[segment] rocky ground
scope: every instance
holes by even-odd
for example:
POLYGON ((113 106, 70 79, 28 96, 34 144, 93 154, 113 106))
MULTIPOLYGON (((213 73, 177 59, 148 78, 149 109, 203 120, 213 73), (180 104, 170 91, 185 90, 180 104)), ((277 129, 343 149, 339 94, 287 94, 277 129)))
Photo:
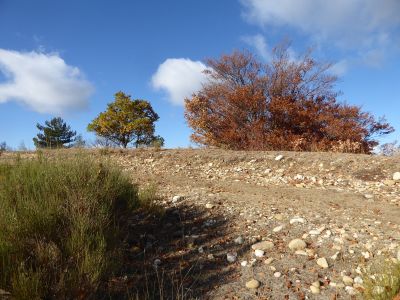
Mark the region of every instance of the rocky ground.
MULTIPOLYGON (((358 297, 363 290, 362 269, 376 258, 385 257, 400 260, 400 173, 400 158, 392 157, 323 153, 269 152, 238 152, 218 150, 165 150, 159 151, 140 150, 112 154, 112 158, 134 177, 134 181, 154 184, 158 187, 166 213, 165 222, 149 233, 145 244, 137 242, 136 252, 146 248, 153 248, 153 268, 180 269, 180 284, 177 289, 184 295, 200 299, 352 299, 358 297)), ((135 244, 134 236, 131 242, 135 244)))

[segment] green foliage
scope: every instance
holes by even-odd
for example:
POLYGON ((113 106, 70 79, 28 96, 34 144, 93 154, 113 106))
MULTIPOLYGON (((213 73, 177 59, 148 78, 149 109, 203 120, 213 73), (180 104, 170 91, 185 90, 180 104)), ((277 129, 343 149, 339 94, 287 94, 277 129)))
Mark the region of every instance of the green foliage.
POLYGON ((99 136, 107 139, 125 148, 132 142, 137 147, 141 145, 150 145, 154 138, 154 134, 155 128, 154 124, 159 118, 148 101, 136 99, 137 100, 132 100, 130 96, 120 92, 116 93, 114 102, 108 104, 107 110, 103 112, 88 125, 88 130, 94 132, 99 136))
POLYGON ((7 150, 7 146, 6 142, 1 142, 0 145, 0 155, 7 150))
POLYGON ((71 130, 70 126, 66 124, 62 118, 58 117, 45 122, 45 125, 38 124, 36 125, 40 132, 37 135, 37 137, 33 138, 34 145, 38 148, 58 148, 71 147, 75 140, 76 132, 71 130))
POLYGON ((102 283, 119 270, 122 262, 120 258, 122 243, 126 230, 124 217, 134 209, 149 202, 149 194, 141 200, 136 186, 132 184, 130 178, 105 163, 94 162, 87 156, 64 159, 53 158, 49 159, 40 155, 40 159, 22 160, 0 164, 0 289, 10 292, 15 299, 85 299, 90 298, 99 299, 99 291, 102 283))
POLYGON ((367 269, 363 276, 364 286, 365 289, 363 295, 363 299, 370 300, 392 300, 400 291, 400 261, 395 262, 389 258, 385 260, 381 259, 373 262, 367 269))

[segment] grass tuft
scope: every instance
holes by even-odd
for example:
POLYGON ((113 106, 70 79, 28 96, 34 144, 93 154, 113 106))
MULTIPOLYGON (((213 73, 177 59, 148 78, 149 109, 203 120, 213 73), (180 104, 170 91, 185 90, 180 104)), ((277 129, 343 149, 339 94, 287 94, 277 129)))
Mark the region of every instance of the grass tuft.
POLYGON ((124 216, 145 202, 149 204, 152 195, 140 196, 137 186, 132 184, 130 179, 120 171, 103 162, 96 162, 87 157, 79 156, 66 159, 57 158, 49 159, 38 153, 38 158, 29 160, 17 160, 0 165, 0 289, 10 292, 14 299, 74 299, 93 298, 100 292, 102 284, 112 275, 117 273, 122 263, 121 252, 124 235, 124 216))

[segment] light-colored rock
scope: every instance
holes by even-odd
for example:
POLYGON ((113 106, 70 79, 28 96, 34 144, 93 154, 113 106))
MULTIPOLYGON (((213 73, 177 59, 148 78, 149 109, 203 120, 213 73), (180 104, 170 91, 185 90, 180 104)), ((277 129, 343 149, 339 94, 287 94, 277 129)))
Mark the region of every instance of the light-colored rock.
POLYGON ((354 278, 354 283, 357 284, 361 284, 359 285, 363 284, 363 279, 359 276, 358 276, 354 278))
POLYGON ((400 181, 400 172, 395 172, 392 177, 392 179, 396 181, 400 181))
POLYGON ((314 294, 319 294, 320 292, 320 288, 313 285, 311 285, 310 288, 311 293, 314 294))
POLYGON ((343 283, 347 286, 352 286, 354 282, 353 278, 349 276, 343 276, 342 279, 343 283))
POLYGON ((253 279, 247 282, 246 283, 246 288, 251 289, 256 289, 260 286, 260 282, 257 280, 253 279))
POLYGON ((308 256, 308 253, 306 251, 302 250, 297 250, 296 249, 295 254, 298 255, 308 256))
POLYGON ((237 253, 227 253, 227 261, 231 263, 232 263, 236 262, 237 258, 237 253))
POLYGON ((306 248, 307 244, 301 239, 293 239, 293 240, 289 242, 288 246, 291 250, 295 251, 296 250, 302 250, 306 248))
POLYGON ((281 226, 276 226, 278 227, 273 228, 273 232, 277 233, 278 232, 279 232, 283 229, 283 225, 279 225, 281 226))
POLYGON ((210 203, 208 203, 204 206, 208 209, 210 209, 214 208, 214 205, 210 203))
POLYGON ((247 261, 242 261, 241 264, 241 266, 246 267, 248 263, 247 261))
POLYGON ((271 257, 267 259, 264 261, 264 264, 268 265, 272 263, 274 260, 275 259, 271 257))
POLYGON ((266 251, 272 249, 274 247, 274 243, 270 241, 263 241, 252 245, 251 248, 254 250, 261 250, 266 251))
POLYGON ((297 223, 301 223, 302 224, 306 223, 306 220, 303 218, 299 217, 295 217, 291 219, 290 220, 290 224, 292 224, 292 225, 297 223))
POLYGON ((319 288, 320 288, 320 281, 316 281, 312 283, 312 286, 319 288))
POLYGON ((387 186, 393 186, 397 183, 396 182, 395 180, 391 180, 387 179, 389 180, 384 180, 383 183, 387 186))
POLYGON ((174 196, 172 199, 172 203, 176 203, 182 201, 184 198, 184 196, 178 195, 174 196))
POLYGON ((278 278, 281 277, 281 273, 279 272, 275 272, 274 275, 274 277, 278 278))
POLYGON ((244 240, 242 236, 240 236, 238 237, 233 241, 237 244, 243 244, 244 242, 244 240))
POLYGON ((353 295, 352 296, 357 294, 357 290, 350 286, 347 286, 346 285, 345 290, 349 295, 353 295))
POLYGON ((317 264, 321 267, 325 269, 329 267, 328 263, 325 257, 322 257, 317 259, 317 264))
POLYGON ((285 157, 282 155, 278 155, 275 157, 275 161, 279 161, 283 159, 285 157))
POLYGON ((256 249, 254 252, 255 256, 258 257, 263 257, 265 252, 264 251, 260 249, 256 249))

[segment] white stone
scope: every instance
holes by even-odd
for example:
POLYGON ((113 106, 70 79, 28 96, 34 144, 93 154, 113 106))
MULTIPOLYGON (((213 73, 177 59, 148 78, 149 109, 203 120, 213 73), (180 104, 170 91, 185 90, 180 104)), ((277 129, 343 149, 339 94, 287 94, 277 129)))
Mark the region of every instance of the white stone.
POLYGON ((256 249, 254 253, 256 257, 263 257, 265 252, 263 250, 257 249, 256 249))
POLYGON ((268 265, 272 263, 274 259, 275 258, 270 257, 270 258, 267 259, 263 262, 267 265, 268 265))
POLYGON ((354 278, 354 283, 357 284, 363 284, 363 279, 359 276, 358 276, 354 278))
POLYGON ((284 157, 283 155, 279 155, 275 157, 275 160, 278 161, 282 160, 284 157))
POLYGON ((214 208, 214 205, 210 203, 208 203, 204 206, 208 209, 210 209, 214 208))
POLYGON ((320 288, 313 285, 311 285, 310 288, 311 293, 314 294, 319 294, 320 292, 320 288))
POLYGON ((256 289, 260 286, 260 282, 254 279, 251 280, 247 282, 246 283, 246 287, 249 289, 256 289))
POLYGON ((328 263, 326 259, 327 258, 321 257, 323 258, 318 258, 317 260, 317 264, 321 267, 325 269, 329 267, 328 263))
POLYGON ((268 250, 272 249, 274 247, 274 243, 270 241, 263 241, 252 245, 251 247, 253 250, 257 250, 257 249, 265 251, 268 250))
POLYGON ((274 277, 278 278, 281 277, 281 273, 279 272, 275 272, 274 275, 274 277))
POLYGON ((357 293, 357 292, 354 288, 350 286, 346 286, 345 289, 346 292, 350 295, 356 295, 357 293))
POLYGON ((395 172, 393 175, 392 179, 396 181, 400 181, 400 172, 395 172))
POLYGON ((295 239, 291 241, 290 241, 288 245, 288 247, 292 250, 301 250, 305 249, 307 245, 306 244, 303 240, 299 239, 295 239))
POLYGON ((247 261, 242 261, 241 264, 241 266, 246 267, 248 263, 247 261))
POLYGON ((304 218, 299 217, 295 217, 290 220, 290 224, 294 224, 299 223, 303 224, 307 222, 306 221, 304 218))
POLYGON ((234 263, 235 262, 237 258, 237 254, 235 253, 227 253, 227 261, 231 263, 234 263))
POLYGON ((353 278, 352 278, 349 276, 343 276, 342 279, 343 283, 347 286, 352 286, 354 281, 353 278))
POLYGON ((183 200, 185 198, 183 196, 177 195, 172 198, 172 203, 175 203, 183 200))
POLYGON ((281 225, 279 226, 278 226, 274 228, 273 227, 273 232, 276 232, 274 233, 279 232, 283 229, 283 226, 281 225))
POLYGON ((237 244, 243 244, 244 240, 242 236, 238 236, 240 237, 238 237, 233 241, 237 244))

